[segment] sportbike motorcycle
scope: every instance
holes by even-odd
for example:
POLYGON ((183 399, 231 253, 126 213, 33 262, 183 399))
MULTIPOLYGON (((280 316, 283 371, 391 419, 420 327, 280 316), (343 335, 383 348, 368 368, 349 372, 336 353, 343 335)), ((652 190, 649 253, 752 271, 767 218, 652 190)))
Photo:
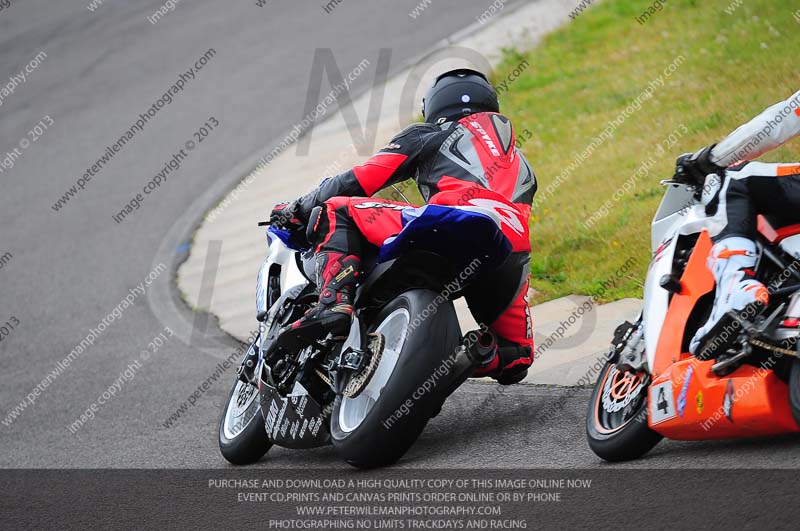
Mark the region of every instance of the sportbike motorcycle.
POLYGON ((667 189, 652 224, 651 246, 653 255, 645 281, 643 309, 636 323, 625 322, 617 328, 607 360, 591 395, 586 424, 589 445, 598 456, 611 462, 638 458, 650 450, 664 437, 679 440, 699 440, 767 436, 800 431, 800 360, 797 355, 800 332, 800 225, 776 228, 777 223, 760 215, 758 219, 758 261, 755 275, 770 291, 770 304, 760 309, 754 306, 727 314, 722 329, 694 356, 688 352, 690 340, 711 314, 715 293, 715 282, 706 264, 712 246, 700 188, 673 180, 661 182, 667 189))
POLYGON ((472 280, 500 265, 512 251, 500 228, 500 217, 491 211, 469 210, 433 205, 403 210, 404 230, 362 259, 365 269, 354 299, 355 312, 349 335, 308 341, 288 349, 280 339, 280 329, 299 318, 318 301, 313 252, 306 250, 295 234, 270 226, 267 232, 269 254, 259 270, 256 289, 256 316, 259 331, 243 359, 219 423, 219 445, 224 458, 235 465, 257 462, 273 445, 294 449, 305 449, 332 444, 339 456, 353 466, 367 468, 393 464, 407 451, 450 394, 494 351, 494 337, 486 331, 462 335, 453 304, 472 280))

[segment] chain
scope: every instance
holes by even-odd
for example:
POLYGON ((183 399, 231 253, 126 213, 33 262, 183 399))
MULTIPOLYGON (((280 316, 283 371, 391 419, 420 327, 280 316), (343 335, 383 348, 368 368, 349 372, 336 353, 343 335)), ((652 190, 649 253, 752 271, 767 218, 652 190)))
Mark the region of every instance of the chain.
POLYGON ((751 339, 750 343, 754 346, 779 353, 780 354, 794 357, 798 357, 798 353, 796 351, 772 345, 768 343, 755 339, 751 339))
POLYGON ((333 385, 331 380, 321 371, 317 368, 315 368, 315 371, 319 378, 323 380, 326 384, 332 388, 333 388, 333 385))

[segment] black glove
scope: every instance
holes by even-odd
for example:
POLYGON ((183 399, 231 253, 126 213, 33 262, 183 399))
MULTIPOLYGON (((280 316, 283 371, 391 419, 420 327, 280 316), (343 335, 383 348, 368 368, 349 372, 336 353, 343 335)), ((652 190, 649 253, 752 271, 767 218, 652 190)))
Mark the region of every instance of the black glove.
POLYGON ((277 228, 287 230, 293 232, 299 231, 304 229, 307 221, 303 220, 300 213, 297 200, 290 202, 286 202, 275 205, 272 210, 270 216, 269 224, 277 228))
POLYGON ((282 229, 288 231, 290 235, 290 243, 295 247, 301 249, 307 249, 310 245, 306 237, 306 227, 308 220, 304 217, 298 201, 296 200, 288 203, 282 203, 275 205, 270 215, 270 225, 278 229, 282 229))
POLYGON ((710 145, 694 153, 687 153, 682 155, 677 159, 674 180, 686 184, 701 188, 704 186, 707 175, 712 174, 716 174, 723 178, 725 170, 711 161, 711 153, 715 145, 710 145))

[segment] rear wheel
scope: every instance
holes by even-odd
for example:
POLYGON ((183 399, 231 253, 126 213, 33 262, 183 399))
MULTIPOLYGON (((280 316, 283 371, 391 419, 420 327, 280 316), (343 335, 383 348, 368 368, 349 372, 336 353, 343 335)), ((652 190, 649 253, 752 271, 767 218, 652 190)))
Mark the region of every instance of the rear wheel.
POLYGON ((401 295, 381 309, 368 331, 384 335, 384 347, 378 366, 363 391, 353 399, 337 395, 331 418, 331 436, 333 445, 340 456, 351 465, 362 468, 382 466, 396 462, 418 438, 428 421, 443 403, 438 385, 421 392, 422 386, 455 352, 460 340, 460 328, 451 302, 438 305, 432 313, 429 308, 439 294, 428 290, 412 290, 401 295))
POLYGON ((592 394, 587 417, 587 433, 589 445, 596 455, 607 461, 621 461, 634 459, 640 457, 649 451, 662 439, 661 435, 651 429, 648 425, 647 396, 648 385, 644 374, 618 370, 614 362, 609 362, 604 367, 592 394))

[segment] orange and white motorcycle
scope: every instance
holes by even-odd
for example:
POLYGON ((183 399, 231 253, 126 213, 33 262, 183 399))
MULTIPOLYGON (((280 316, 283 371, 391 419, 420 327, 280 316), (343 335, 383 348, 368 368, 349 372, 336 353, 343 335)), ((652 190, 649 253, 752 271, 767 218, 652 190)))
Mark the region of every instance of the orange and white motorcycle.
POLYGON ((769 287, 770 305, 758 311, 752 309, 728 314, 729 324, 713 340, 717 346, 711 359, 701 359, 688 353, 689 341, 710 315, 715 293, 715 282, 706 264, 712 245, 707 228, 709 221, 699 200, 700 189, 674 181, 664 181, 667 190, 653 221, 651 241, 653 256, 645 282, 643 311, 636 323, 625 322, 617 328, 609 356, 592 393, 587 418, 587 434, 590 447, 602 460, 617 461, 639 458, 655 446, 664 437, 680 440, 696 440, 766 436, 800 431, 800 360, 797 353, 800 334, 800 225, 775 229, 765 217, 759 217, 757 278, 769 287))

